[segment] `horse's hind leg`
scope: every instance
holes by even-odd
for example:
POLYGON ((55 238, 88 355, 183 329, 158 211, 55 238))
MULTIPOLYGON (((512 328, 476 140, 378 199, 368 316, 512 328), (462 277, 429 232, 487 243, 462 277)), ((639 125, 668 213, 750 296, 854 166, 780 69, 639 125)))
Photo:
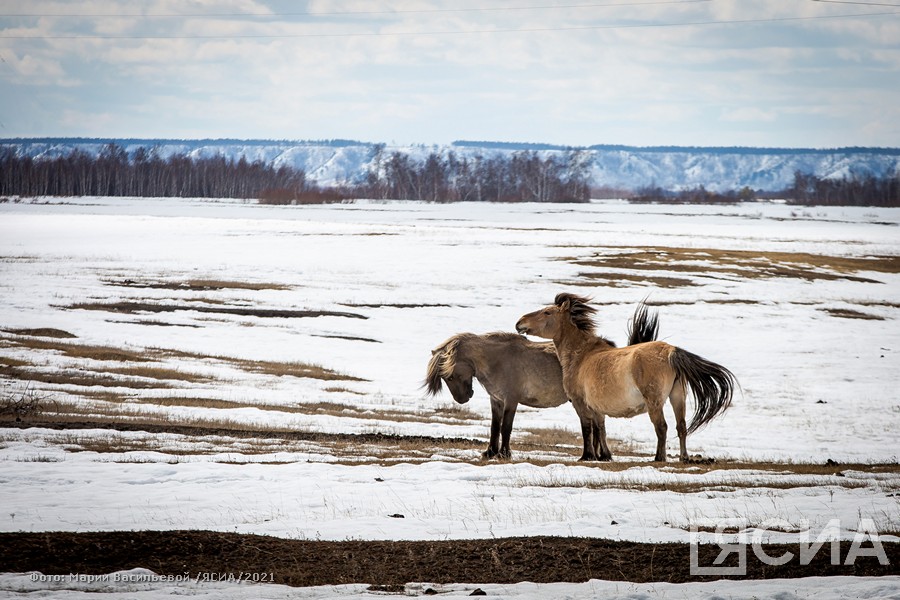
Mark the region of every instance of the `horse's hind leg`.
POLYGON ((687 429, 685 417, 686 393, 685 383, 679 377, 675 382, 671 391, 669 397, 676 419, 676 427, 679 440, 680 450, 680 461, 685 462, 689 461, 686 445, 687 429))
POLYGON ((662 403, 657 403, 652 406, 648 402, 648 412, 655 429, 657 437, 657 449, 654 461, 662 462, 666 462, 666 438, 667 424, 663 412, 663 407, 662 403))

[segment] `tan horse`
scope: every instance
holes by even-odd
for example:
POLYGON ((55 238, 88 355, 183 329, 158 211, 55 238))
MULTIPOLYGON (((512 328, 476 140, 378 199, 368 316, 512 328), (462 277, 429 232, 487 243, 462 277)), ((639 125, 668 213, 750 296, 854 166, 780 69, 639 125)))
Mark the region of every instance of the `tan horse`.
POLYGON ((657 434, 656 461, 666 461, 666 424, 663 408, 667 396, 675 413, 681 460, 687 462, 686 437, 726 410, 730 405, 736 382, 733 374, 727 369, 680 348, 656 341, 618 349, 606 339, 596 335, 592 316, 597 310, 587 305, 588 299, 571 294, 557 294, 554 304, 523 316, 516 325, 517 332, 553 340, 563 371, 563 386, 583 422, 602 423, 605 416, 630 417, 647 411, 657 434), (685 399, 688 385, 694 396, 696 404, 690 427, 685 424, 685 399))
MULTIPOLYGON (((536 408, 556 407, 568 401, 562 382, 562 371, 553 342, 532 342, 517 334, 497 332, 480 335, 465 333, 454 335, 432 351, 424 386, 431 395, 437 395, 445 383, 457 403, 464 404, 473 396, 473 378, 477 378, 490 397, 492 415, 489 446, 482 456, 488 459, 496 457, 510 458, 510 439, 514 418, 519 404, 536 408)), ((583 460, 595 460, 603 456, 608 460, 611 456, 605 437, 604 423, 602 418, 597 422, 582 420, 584 443, 583 460)), ((658 316, 649 314, 645 304, 640 303, 629 325, 629 344, 655 340, 658 329, 658 316)))

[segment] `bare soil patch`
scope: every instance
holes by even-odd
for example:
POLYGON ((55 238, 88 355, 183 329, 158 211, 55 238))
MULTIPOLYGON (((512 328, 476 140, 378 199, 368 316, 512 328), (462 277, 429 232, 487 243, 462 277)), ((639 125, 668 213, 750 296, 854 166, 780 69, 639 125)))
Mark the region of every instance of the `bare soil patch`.
MULTIPOLYGON (((101 574, 142 567, 158 574, 202 578, 206 574, 221 579, 248 574, 265 574, 273 583, 306 586, 370 583, 376 591, 402 591, 399 587, 411 582, 450 583, 583 582, 593 579, 638 582, 683 582, 721 579, 721 576, 691 576, 690 545, 677 543, 653 544, 573 537, 536 537, 449 541, 309 541, 230 533, 179 531, 0 533, 0 572, 38 571, 47 574, 101 574)), ((746 574, 738 579, 792 578, 818 576, 895 576, 900 559, 900 543, 882 543, 889 565, 881 565, 875 556, 858 556, 851 565, 831 565, 830 547, 818 552, 808 566, 795 559, 780 567, 762 563, 751 549, 746 547, 746 574)), ((711 565, 722 550, 718 545, 701 545, 698 549, 698 565, 711 565)), ((797 552, 797 545, 765 545, 766 555, 774 557, 797 552)), ((851 542, 840 543, 841 557, 847 556, 851 542)), ((723 565, 735 566, 738 554, 732 554, 723 565)))

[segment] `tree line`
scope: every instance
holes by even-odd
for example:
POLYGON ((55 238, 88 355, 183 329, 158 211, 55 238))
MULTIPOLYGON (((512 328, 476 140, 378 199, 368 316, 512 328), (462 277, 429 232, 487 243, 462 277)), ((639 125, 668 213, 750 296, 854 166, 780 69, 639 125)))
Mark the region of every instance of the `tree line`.
POLYGON ((501 202, 584 202, 590 199, 589 173, 590 156, 582 151, 572 151, 543 157, 534 151, 523 151, 505 155, 461 157, 452 152, 445 155, 433 152, 420 161, 401 152, 384 153, 384 145, 376 147, 372 167, 362 182, 354 186, 349 191, 359 197, 382 199, 420 200, 436 202, 476 201, 501 202))
POLYGON ((402 152, 385 153, 383 144, 374 147, 372 167, 361 180, 330 188, 321 188, 306 178, 304 171, 286 166, 277 167, 259 161, 235 160, 219 155, 211 157, 190 157, 179 153, 163 159, 155 148, 140 147, 130 155, 122 146, 109 142, 95 157, 79 149, 51 160, 18 156, 13 147, 0 148, 0 196, 115 196, 231 198, 257 199, 262 203, 278 204, 332 202, 355 198, 418 200, 437 202, 472 201, 533 201, 540 202, 585 201, 589 199, 589 156, 581 151, 543 157, 534 152, 523 151, 512 155, 468 158, 432 153, 420 161, 402 152))
POLYGON ((846 176, 841 178, 824 178, 796 171, 793 184, 784 190, 773 192, 764 192, 745 187, 741 189, 718 192, 711 191, 702 186, 684 190, 666 190, 657 186, 649 186, 641 189, 628 197, 630 202, 703 204, 730 203, 768 199, 783 199, 794 205, 871 206, 900 207, 900 172, 892 177, 877 177, 871 174, 846 176))
POLYGON ((839 179, 826 179, 797 171, 794 175, 793 185, 785 191, 790 203, 804 205, 878 206, 893 207, 900 207, 900 172, 893 176, 880 178, 870 174, 845 176, 839 179))
MULTIPOLYGON (((0 147, 0 196, 125 196, 226 198, 255 199, 262 203, 277 204, 339 202, 355 198, 415 200, 435 202, 477 201, 500 202, 582 202, 590 199, 590 154, 581 149, 542 154, 530 149, 512 153, 470 157, 432 152, 420 160, 401 152, 386 152, 384 144, 374 145, 370 169, 360 180, 325 189, 308 180, 301 169, 215 155, 211 157, 191 157, 179 153, 163 159, 156 148, 138 147, 131 155, 121 146, 110 142, 95 156, 80 150, 50 160, 19 156, 13 146, 0 147)), ((628 195, 631 202, 688 203, 742 202, 766 198, 783 198, 794 204, 824 205, 900 206, 900 173, 888 178, 856 174, 841 178, 824 178, 796 171, 792 186, 779 192, 763 192, 749 188, 713 193, 702 186, 677 192, 650 185, 628 195)))
POLYGON ((307 185, 303 171, 285 167, 275 167, 259 161, 250 162, 243 158, 235 160, 220 156, 194 158, 177 154, 163 159, 155 149, 138 148, 130 157, 123 147, 112 143, 104 146, 96 157, 80 150, 52 159, 36 159, 18 156, 12 147, 0 148, 0 196, 113 196, 231 198, 256 199, 265 189, 276 188, 302 190, 307 185))

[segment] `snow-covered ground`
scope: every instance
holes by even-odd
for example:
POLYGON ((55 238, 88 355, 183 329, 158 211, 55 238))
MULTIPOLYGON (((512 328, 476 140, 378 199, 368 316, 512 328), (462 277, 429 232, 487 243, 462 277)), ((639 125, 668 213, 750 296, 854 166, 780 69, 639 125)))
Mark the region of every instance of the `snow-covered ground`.
MULTIPOLYGON (((586 600, 600 598, 607 600, 766 600, 831 600, 897 598, 900 585, 900 577, 867 578, 831 577, 753 581, 718 581, 702 583, 673 584, 663 583, 641 584, 592 580, 585 583, 536 584, 532 583, 461 585, 407 584, 405 593, 393 594, 397 596, 422 596, 428 589, 444 598, 470 597, 477 588, 484 592, 484 597, 523 600, 545 600, 549 598, 572 600, 586 600)), ((153 600, 172 597, 217 600, 225 598, 232 600, 319 600, 323 599, 368 600, 392 596, 384 593, 369 591, 367 584, 292 588, 287 586, 194 581, 178 582, 161 581, 154 573, 143 569, 112 573, 107 577, 84 581, 69 579, 47 582, 35 581, 31 574, 0 574, 0 590, 26 598, 44 597, 65 600, 83 600, 89 598, 102 598, 106 600, 153 600)))
MULTIPOLYGON (((775 265, 788 253, 856 259, 900 256, 900 209, 799 208, 776 204, 722 206, 636 206, 613 201, 586 205, 524 205, 380 203, 300 207, 269 207, 226 201, 80 198, 0 205, 0 364, 40 373, 114 373, 131 384, 91 386, 3 379, 3 399, 37 394, 55 407, 77 407, 85 417, 140 411, 175 423, 206 418, 288 430, 486 438, 489 413, 486 395, 477 388, 469 418, 436 419, 433 409, 454 405, 450 396, 428 399, 420 388, 431 349, 456 332, 511 331, 518 317, 566 290, 593 296, 601 331, 621 344, 634 305, 646 297, 660 309, 662 339, 730 367, 743 387, 728 413, 688 439, 689 452, 719 459, 805 463, 897 463, 900 434, 900 329, 896 325, 900 275, 873 258, 871 271, 824 260, 803 267, 807 276, 743 276, 721 266, 714 253, 696 263, 709 273, 598 267, 588 262, 624 247, 710 249, 754 253, 775 265), (196 376, 145 388, 115 360, 86 359, 61 350, 61 343, 122 349, 154 357, 154 365, 196 376), (240 367, 242 361, 313 363, 362 380, 333 381, 273 375, 240 367), (236 313, 235 308, 344 312, 352 315, 273 318, 236 313), (42 348, 20 330, 54 327, 77 336, 42 348), (175 308, 155 312, 87 309, 88 303, 151 303, 175 308), (195 280, 249 283, 212 289, 166 286, 195 280), (223 400, 215 407, 173 402, 172 398, 223 400), (688 278, 690 285, 656 286, 659 277, 688 278), (319 403, 349 407, 341 412, 298 409, 319 403)), ((307 539, 448 539, 535 535, 588 535, 640 541, 688 541, 691 527, 712 528, 727 522, 779 542, 813 536, 837 520, 840 538, 852 539, 864 519, 881 531, 900 532, 900 474, 836 467, 833 475, 804 475, 759 468, 675 470, 641 463, 652 455, 656 436, 647 416, 607 421, 609 436, 640 457, 624 471, 577 465, 577 419, 569 405, 543 410, 519 408, 512 447, 533 428, 571 431, 571 444, 532 462, 480 464, 475 450, 441 452, 425 460, 394 463, 336 461, 328 447, 309 443, 251 453, 233 440, 119 431, 106 450, 98 449, 110 430, 0 429, 0 531, 23 531, 203 528, 307 539)), ((578 586, 480 586, 489 593, 526 599, 545 593, 575 597, 769 597, 788 589, 798 597, 838 597, 847 590, 874 598, 897 593, 900 582, 896 578, 834 584, 832 580, 655 586, 592 582, 578 586)), ((366 596, 364 588, 343 586, 299 597, 366 596)), ((0 578, 0 591, 33 590, 25 575, 0 578)), ((125 598, 166 595, 165 587, 117 589, 125 598)), ((245 586, 220 591, 229 597, 243 597, 245 586)), ((269 598, 292 592, 272 586, 269 598)))

